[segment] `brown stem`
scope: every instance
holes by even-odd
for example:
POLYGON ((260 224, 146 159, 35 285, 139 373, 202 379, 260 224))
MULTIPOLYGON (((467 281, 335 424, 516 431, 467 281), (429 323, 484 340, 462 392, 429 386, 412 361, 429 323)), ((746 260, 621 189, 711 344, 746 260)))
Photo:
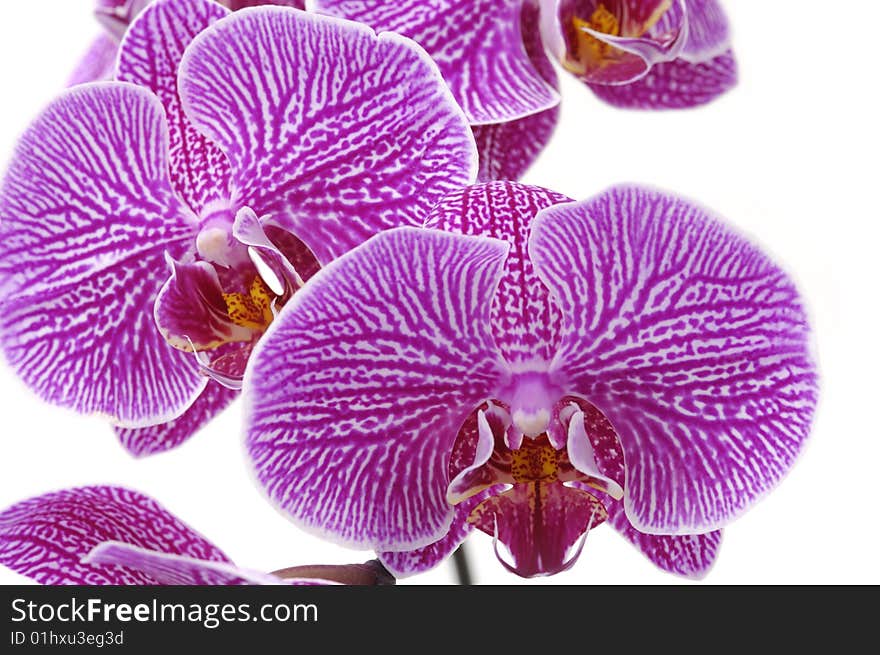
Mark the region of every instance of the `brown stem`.
POLYGON ((377 586, 394 585, 396 581, 395 577, 377 560, 371 560, 362 564, 338 565, 311 565, 291 567, 272 572, 273 575, 286 579, 298 578, 309 579, 328 580, 346 585, 369 586, 379 585, 377 586))

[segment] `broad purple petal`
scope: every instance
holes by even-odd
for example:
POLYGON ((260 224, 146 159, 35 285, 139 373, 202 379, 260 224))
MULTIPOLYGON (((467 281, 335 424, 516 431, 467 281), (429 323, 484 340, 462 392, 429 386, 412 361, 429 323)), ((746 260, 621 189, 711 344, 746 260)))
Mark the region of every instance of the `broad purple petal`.
MULTIPOLYGON (((474 125, 473 130, 480 158, 479 181, 484 182, 495 180, 515 180, 522 177, 549 141, 555 129, 559 116, 559 104, 549 109, 519 119, 494 124, 474 125)), ((521 15, 521 28, 524 46, 532 64, 547 84, 558 91, 559 85, 554 66, 546 54, 539 27, 539 3, 535 0, 524 0, 521 15)))
POLYGON ((561 318, 548 290, 536 275, 527 253, 531 221, 542 209, 558 203, 571 202, 566 196, 544 189, 511 182, 495 182, 470 186, 449 194, 429 214, 425 222, 428 227, 467 235, 491 237, 507 241, 511 246, 497 294, 492 301, 492 324, 495 340, 508 362, 543 358, 549 362, 556 349, 561 318))
POLYGON ((238 392, 211 381, 191 406, 179 417, 169 422, 143 428, 115 428, 116 434, 124 448, 135 457, 143 457, 167 451, 179 446, 206 425, 238 396, 238 392))
POLYGON ((737 82, 737 65, 731 50, 712 59, 699 63, 691 63, 682 59, 655 65, 647 75, 639 80, 625 85, 590 85, 591 90, 602 100, 616 107, 632 109, 679 109, 699 106, 710 102, 734 87, 737 82))
POLYGON ((446 500, 450 455, 459 427, 476 406, 493 394, 504 368, 489 332, 489 299, 495 291, 508 247, 493 239, 463 237, 432 230, 402 228, 382 233, 318 273, 284 309, 254 350, 245 384, 246 447, 257 477, 273 501, 299 524, 347 544, 381 551, 419 548, 441 539, 448 530, 454 512, 446 500))
POLYGON ((166 253, 179 260, 191 255, 195 232, 195 217, 175 196, 168 179, 166 125, 161 105, 149 92, 129 84, 107 83, 72 88, 47 108, 22 137, 0 194, 0 338, 6 359, 32 389, 46 400, 86 413, 99 413, 127 426, 141 426, 172 419, 189 406, 205 386, 190 356, 171 348, 160 335, 153 321, 153 303, 167 276, 166 253))
POLYGON ((558 104, 560 96, 545 81, 532 64, 523 45, 520 23, 521 0, 399 0, 395 2, 384 0, 312 0, 308 5, 313 10, 365 23, 380 32, 396 32, 412 39, 422 46, 434 60, 472 124, 491 124, 513 120, 546 110, 558 104))
POLYGON ((395 226, 421 224, 427 211, 447 192, 473 181, 476 174, 476 152, 470 128, 432 61, 410 41, 394 34, 376 35, 367 27, 346 21, 283 8, 258 8, 233 14, 203 33, 188 50, 181 67, 180 86, 185 109, 196 126, 224 150, 232 164, 234 195, 238 206, 247 206, 300 238, 324 264, 380 231, 395 226))
POLYGON ((703 533, 724 526, 771 489, 790 468, 808 434, 817 398, 817 376, 808 346, 808 327, 799 296, 790 279, 760 251, 693 204, 665 193, 636 187, 618 187, 588 201, 550 208, 540 214, 533 225, 530 253, 538 275, 553 292, 566 318, 560 349, 550 369, 561 383, 593 404, 611 421, 623 449, 626 465, 625 505, 628 518, 638 530, 654 533, 703 533))
POLYGON ((0 513, 0 563, 43 584, 157 584, 157 580, 148 574, 130 569, 84 563, 83 559, 97 544, 112 540, 163 553, 229 564, 228 558, 213 545, 150 498, 137 492, 117 487, 97 486, 70 489, 35 497, 16 504, 0 513))
POLYGON ((218 20, 229 14, 228 10, 212 0, 155 0, 144 10, 127 31, 121 45, 116 74, 117 79, 138 84, 150 90, 160 98, 165 109, 169 127, 169 158, 173 187, 198 215, 210 203, 229 199, 229 167, 224 154, 189 122, 184 113, 178 93, 177 76, 180 62, 187 47, 198 34, 218 20))
POLYGON ((646 534, 638 531, 627 518, 622 503, 612 502, 607 503, 608 522, 625 538, 658 567, 667 572, 689 578, 700 579, 706 576, 714 564, 722 541, 722 532, 718 530, 703 534, 683 535, 679 536, 646 534))
POLYGON ((112 76, 119 45, 117 40, 108 34, 102 34, 95 39, 89 47, 69 79, 67 85, 70 86, 102 80, 109 80, 112 76))
POLYGON ((283 580, 273 575, 242 569, 229 563, 205 560, 138 547, 124 542, 108 540, 97 545, 83 560, 83 564, 106 568, 135 572, 146 576, 160 585, 261 585, 288 584, 283 580))

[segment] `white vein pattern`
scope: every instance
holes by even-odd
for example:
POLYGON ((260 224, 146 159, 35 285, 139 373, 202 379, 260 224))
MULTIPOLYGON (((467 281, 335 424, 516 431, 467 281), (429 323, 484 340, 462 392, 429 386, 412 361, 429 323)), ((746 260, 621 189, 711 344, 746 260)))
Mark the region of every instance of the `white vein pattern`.
MULTIPOLYGON (((492 124, 474 125, 473 130, 480 157, 480 169, 478 180, 484 182, 495 180, 517 180, 525 173, 552 137, 559 117, 560 104, 549 109, 515 120, 492 124)), ((522 3, 521 26, 523 44, 534 68, 549 85, 558 91, 559 83, 555 68, 546 53, 540 32, 540 8, 537 0, 526 0, 522 3)))
POLYGON ((588 201, 543 210, 533 226, 530 253, 538 273, 558 299, 566 316, 561 346, 551 370, 571 392, 584 396, 611 420, 623 448, 627 467, 625 504, 628 517, 639 531, 658 533, 704 532, 725 525, 771 488, 791 466, 808 433, 817 397, 817 376, 808 348, 808 328, 796 289, 786 275, 754 247, 692 204, 663 193, 621 186, 588 201))
POLYGON ((450 454, 458 428, 478 404, 493 395, 505 366, 488 332, 489 302, 500 277, 507 246, 502 242, 414 228, 401 228, 380 234, 317 274, 288 304, 254 351, 245 385, 246 445, 258 478, 273 501, 302 525, 353 546, 387 550, 418 548, 440 539, 448 529, 454 509, 445 501, 450 454))
MULTIPOLYGON (((718 530, 700 534, 674 535, 654 535, 640 532, 633 527, 626 515, 623 504, 606 497, 604 505, 608 512, 608 521, 620 534, 653 563, 664 571, 693 579, 702 579, 707 575, 716 561, 722 541, 722 531, 718 530)), ((592 488, 579 484, 580 488, 595 492, 592 488)))
POLYGON ((419 43, 434 59, 472 124, 489 124, 510 121, 548 109, 558 104, 560 96, 543 79, 531 63, 522 41, 520 16, 523 0, 315 0, 306 4, 310 9, 366 23, 380 32, 389 31, 404 35, 419 43))
POLYGON ((138 84, 153 91, 161 100, 166 112, 170 138, 169 155, 172 183, 179 194, 198 215, 209 203, 228 199, 229 167, 224 154, 193 127, 184 114, 177 89, 178 66, 185 49, 196 35, 231 12, 212 0, 156 0, 132 24, 126 32, 120 51, 116 74, 118 80, 138 84))
POLYGON ((195 233, 195 217, 175 196, 168 179, 167 132, 162 107, 152 94, 131 85, 107 83, 69 90, 44 111, 22 138, 0 194, 0 288, 3 297, 0 324, 3 351, 9 363, 39 396, 82 412, 107 415, 129 426, 173 417, 189 405, 204 385, 190 357, 168 346, 153 325, 152 304, 168 273, 163 253, 182 259, 190 256, 195 233))
POLYGON ((138 547, 127 543, 111 540, 103 542, 94 548, 84 559, 84 563, 95 566, 104 566, 123 567, 127 570, 134 570, 150 578, 154 584, 169 585, 258 585, 286 584, 284 580, 272 575, 243 570, 229 563, 205 560, 138 547))
POLYGON ((498 290, 491 302, 492 310, 491 316, 493 335, 506 360, 512 363, 533 360, 550 361, 558 346, 558 335, 562 317, 547 288, 536 275, 527 251, 531 223, 539 211, 554 204, 572 202, 568 197, 542 188, 507 182, 495 182, 487 184, 474 185, 449 194, 433 209, 426 220, 427 227, 473 236, 490 237, 507 241, 510 249, 498 290))
POLYGON ((108 541, 117 541, 148 550, 227 565, 232 563, 222 552, 152 499, 134 491, 118 487, 96 486, 58 491, 20 502, 0 513, 0 563, 43 584, 161 584, 159 580, 147 573, 132 568, 89 563, 82 561, 96 546, 108 541))
POLYGON ((377 37, 368 27, 290 9, 260 8, 239 11, 199 36, 186 53, 180 71, 180 93, 189 119, 225 152, 231 164, 234 203, 238 206, 250 206, 261 216, 268 215, 304 241, 323 265, 384 228, 420 224, 428 210, 446 193, 475 180, 477 163, 473 134, 432 61, 408 40, 391 33, 377 37))

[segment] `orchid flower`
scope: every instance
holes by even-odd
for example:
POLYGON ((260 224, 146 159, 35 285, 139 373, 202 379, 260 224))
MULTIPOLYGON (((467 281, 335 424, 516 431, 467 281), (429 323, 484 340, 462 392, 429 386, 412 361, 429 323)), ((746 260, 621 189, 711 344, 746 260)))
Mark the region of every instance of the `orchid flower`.
POLYGON ((420 224, 439 197, 476 179, 476 152, 470 128, 432 61, 416 44, 395 34, 379 35, 356 23, 285 8, 261 7, 233 13, 211 0, 155 0, 127 31, 120 50, 116 81, 74 87, 49 106, 22 137, 0 193, 0 345, 10 365, 34 391, 49 402, 114 420, 126 447, 138 456, 169 449, 181 442, 235 398, 250 350, 280 309, 316 269, 384 228, 420 224))
POLYGON ((558 80, 548 55, 590 87, 601 99, 616 106, 649 109, 694 107, 708 102, 731 88, 736 83, 736 66, 730 47, 728 22, 717 0, 306 0, 306 9, 365 22, 379 31, 396 31, 420 43, 435 60, 474 128, 481 155, 480 181, 520 178, 549 140, 558 118, 558 80))
POLYGON ((606 520, 664 570, 695 577, 705 574, 716 556, 721 529, 773 488, 792 465, 808 433, 817 397, 817 382, 802 304, 790 279, 760 251, 695 204, 665 193, 635 186, 617 187, 582 203, 537 187, 497 182, 452 192, 427 217, 428 229, 400 228, 378 235, 319 272, 285 308, 255 349, 245 387, 246 445, 256 476, 272 501, 302 527, 352 547, 376 549, 390 571, 402 575, 436 566, 474 527, 492 536, 504 565, 522 577, 555 573, 571 567, 589 530, 606 520))
POLYGON ((270 574, 237 567, 223 552, 152 499, 138 492, 119 487, 95 486, 63 490, 28 499, 0 512, 0 564, 45 585, 162 585, 383 584, 393 583, 393 579, 376 562, 359 565, 297 567, 270 574))
MULTIPOLYGON (((120 44, 128 27, 152 0, 95 0, 94 16, 103 29, 102 33, 94 40, 77 66, 68 83, 71 85, 112 79, 120 44)), ((304 9, 303 0, 216 0, 219 4, 233 11, 249 7, 264 5, 277 5, 304 9)))

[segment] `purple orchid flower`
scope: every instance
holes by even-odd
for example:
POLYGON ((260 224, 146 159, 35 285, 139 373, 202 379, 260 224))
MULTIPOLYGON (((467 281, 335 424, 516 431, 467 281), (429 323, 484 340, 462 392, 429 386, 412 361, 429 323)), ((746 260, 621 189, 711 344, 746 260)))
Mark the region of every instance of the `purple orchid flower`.
POLYGON ((413 38, 432 55, 474 128, 481 155, 480 181, 520 178, 551 138, 558 116, 558 79, 546 51, 567 70, 588 85, 601 99, 619 107, 650 109, 694 107, 710 101, 736 85, 736 65, 730 46, 729 24, 717 0, 306 0, 306 9, 365 22, 379 31, 394 31, 413 38))
POLYGON ((756 248, 691 202, 641 187, 618 187, 581 203, 540 188, 497 182, 452 192, 429 214, 428 229, 402 228, 380 234, 323 269, 290 303, 257 346, 245 386, 246 446, 258 479, 272 500, 299 525, 353 547, 376 549, 389 570, 402 575, 436 566, 476 527, 509 550, 507 568, 524 576, 556 573, 572 566, 590 529, 606 520, 665 571, 702 577, 714 561, 724 527, 770 490, 790 468, 808 433, 817 397, 817 377, 808 345, 808 327, 797 291, 787 276, 756 248))
MULTIPOLYGON (((94 40, 77 66, 68 83, 72 85, 112 79, 121 41, 128 27, 153 0, 96 0, 94 14, 103 29, 103 33, 94 40)), ((275 5, 304 9, 304 0, 276 0, 272 1, 250 0, 215 0, 221 5, 233 11, 254 6, 275 5)))
POLYGON ((122 443, 137 456, 167 450, 187 438, 235 397, 250 350, 277 312, 318 268, 384 228, 422 224, 430 208, 447 192, 475 181, 477 154, 468 124, 430 58, 410 40, 391 34, 377 36, 367 26, 292 9, 261 7, 232 13, 211 0, 155 0, 128 29, 120 49, 116 81, 75 87, 50 105, 23 136, 0 192, 0 344, 10 364, 43 399, 84 413, 105 415, 122 427, 122 443))
POLYGON ((152 499, 135 491, 113 486, 94 486, 59 491, 22 501, 0 513, 0 564, 46 585, 180 585, 367 584, 388 583, 389 576, 375 564, 333 566, 297 567, 269 574, 238 567, 219 549, 152 499))

